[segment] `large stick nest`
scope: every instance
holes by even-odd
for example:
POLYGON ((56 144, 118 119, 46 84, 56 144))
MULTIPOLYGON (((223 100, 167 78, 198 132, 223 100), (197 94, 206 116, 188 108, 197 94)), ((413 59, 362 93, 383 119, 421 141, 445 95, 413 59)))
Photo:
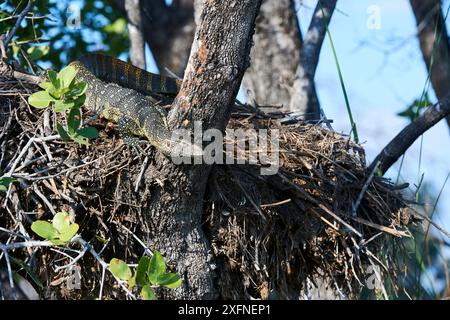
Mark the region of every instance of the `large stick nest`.
MULTIPOLYGON (((204 208, 204 229, 212 245, 222 298, 290 298, 307 297, 316 283, 323 282, 331 286, 333 294, 348 298, 356 297, 365 284, 367 266, 377 265, 385 275, 394 276, 392 247, 395 240, 409 235, 407 227, 410 221, 407 207, 401 195, 389 181, 367 171, 363 148, 349 139, 321 125, 296 122, 280 125, 279 119, 287 116, 281 113, 265 114, 258 109, 248 105, 236 104, 229 128, 277 128, 280 133, 280 169, 277 175, 261 176, 259 165, 215 165, 209 178, 204 208)), ((52 219, 52 210, 71 212, 80 226, 81 236, 101 252, 106 262, 114 256, 135 264, 144 251, 136 239, 149 233, 149 224, 143 219, 146 205, 152 196, 151 186, 146 186, 141 180, 143 170, 152 165, 152 157, 139 156, 123 144, 113 124, 101 119, 94 119, 92 123, 100 130, 101 136, 86 147, 56 139, 33 142, 18 161, 19 154, 33 137, 52 135, 58 119, 50 113, 31 108, 25 98, 37 88, 11 80, 0 82, 0 122, 1 170, 7 173, 16 162, 14 175, 18 180, 7 193, 0 193, 0 226, 36 238, 29 226, 36 219, 52 219), (105 247, 102 238, 109 241, 105 247)), ((59 250, 42 248, 16 251, 11 255, 26 261, 44 281, 44 289, 40 290, 41 297, 76 298, 96 297, 101 280, 101 269, 95 259, 87 255, 79 262, 82 270, 82 290, 68 291, 64 284, 65 270, 55 271, 55 266, 70 262, 59 250)), ((104 288, 104 297, 117 298, 124 295, 113 279, 107 276, 104 288)), ((17 240, 12 234, 0 233, 1 242, 17 240)))

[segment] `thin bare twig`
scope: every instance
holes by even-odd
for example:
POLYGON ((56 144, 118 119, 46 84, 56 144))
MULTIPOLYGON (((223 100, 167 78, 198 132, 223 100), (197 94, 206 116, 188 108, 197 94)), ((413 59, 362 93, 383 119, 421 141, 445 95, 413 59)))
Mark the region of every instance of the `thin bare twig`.
POLYGON ((10 42, 20 26, 20 25, 22 21, 25 17, 27 13, 31 10, 32 6, 36 0, 29 0, 27 5, 22 11, 19 15, 14 26, 13 27, 9 32, 4 42, 5 47, 7 47, 9 43, 10 42))

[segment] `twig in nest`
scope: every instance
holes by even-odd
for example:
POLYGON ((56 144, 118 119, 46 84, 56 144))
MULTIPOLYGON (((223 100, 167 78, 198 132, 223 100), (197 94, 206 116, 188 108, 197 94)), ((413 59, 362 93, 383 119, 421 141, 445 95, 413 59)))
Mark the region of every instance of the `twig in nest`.
POLYGON ((255 202, 245 189, 240 182, 238 177, 235 174, 231 168, 230 171, 235 181, 244 194, 245 196, 250 202, 257 212, 262 218, 263 220, 267 220, 266 219, 262 212, 260 208, 255 202))
POLYGON ((372 181, 380 164, 380 163, 379 159, 376 164, 373 168, 363 187, 360 192, 356 201, 354 205, 353 204, 352 215, 354 217, 356 217, 358 208, 368 187, 372 181))

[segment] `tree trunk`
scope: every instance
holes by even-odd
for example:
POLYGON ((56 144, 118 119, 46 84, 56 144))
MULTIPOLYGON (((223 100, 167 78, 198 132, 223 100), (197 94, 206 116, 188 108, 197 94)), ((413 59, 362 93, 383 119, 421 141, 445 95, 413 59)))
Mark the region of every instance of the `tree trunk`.
POLYGON ((255 44, 251 54, 251 65, 244 77, 244 88, 252 93, 249 97, 254 96, 257 102, 264 105, 274 105, 288 107, 291 95, 291 88, 293 84, 295 72, 300 61, 301 35, 293 1, 291 0, 263 0, 257 22, 254 39, 255 44))
POLYGON ((130 60, 132 64, 142 69, 146 69, 145 50, 145 43, 143 35, 142 21, 139 0, 125 0, 125 9, 127 13, 128 25, 128 30, 130 42, 130 60))
POLYGON ((292 89, 291 99, 289 105, 289 109, 301 115, 306 119, 320 119, 320 108, 315 89, 314 79, 319 59, 321 48, 326 34, 327 28, 336 5, 337 0, 322 0, 317 5, 315 10, 307 33, 304 40, 300 56, 300 62, 295 73, 295 80, 292 89))
MULTIPOLYGON (((170 6, 166 5, 165 0, 153 0, 151 1, 140 1, 141 13, 142 21, 144 29, 144 37, 152 52, 158 67, 161 73, 165 73, 165 67, 178 75, 182 77, 185 68, 187 63, 195 29, 194 14, 194 0, 173 0, 170 6)), ((118 9, 120 9, 126 17, 125 0, 115 0, 114 2, 118 9)))
MULTIPOLYGON (((430 79, 438 100, 444 100, 450 90, 450 47, 448 39, 448 35, 443 14, 440 0, 409 0, 415 16, 418 29, 418 36, 423 57, 427 67, 427 71, 430 71, 430 79)), ((450 116, 446 116, 446 120, 450 127, 450 116)))
MULTIPOLYGON (((182 127, 192 129, 194 120, 202 120, 203 130, 210 128, 225 129, 233 103, 238 91, 245 70, 249 64, 249 57, 255 20, 260 4, 260 0, 240 0, 232 3, 218 0, 204 2, 182 87, 172 106, 169 116, 169 125, 172 129, 182 127)), ((218 292, 214 282, 214 274, 210 252, 210 246, 201 227, 204 195, 210 167, 205 165, 176 165, 169 159, 157 153, 154 163, 147 170, 145 174, 146 184, 152 187, 153 200, 146 214, 151 227, 151 233, 148 238, 148 242, 151 247, 161 251, 176 268, 183 279, 183 286, 169 294, 174 294, 169 298, 184 299, 210 299, 217 298, 218 292), (159 179, 163 184, 156 184, 159 179)))

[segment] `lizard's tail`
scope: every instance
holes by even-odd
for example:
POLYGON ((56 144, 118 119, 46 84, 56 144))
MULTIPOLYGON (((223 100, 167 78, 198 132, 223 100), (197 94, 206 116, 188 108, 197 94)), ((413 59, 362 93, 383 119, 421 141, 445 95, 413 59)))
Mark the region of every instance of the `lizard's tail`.
POLYGON ((177 94, 181 85, 181 81, 177 79, 169 77, 154 74, 112 57, 100 54, 88 54, 79 59, 95 76, 106 82, 113 82, 125 87, 135 90, 143 94, 148 95, 154 93, 173 94, 177 94))

